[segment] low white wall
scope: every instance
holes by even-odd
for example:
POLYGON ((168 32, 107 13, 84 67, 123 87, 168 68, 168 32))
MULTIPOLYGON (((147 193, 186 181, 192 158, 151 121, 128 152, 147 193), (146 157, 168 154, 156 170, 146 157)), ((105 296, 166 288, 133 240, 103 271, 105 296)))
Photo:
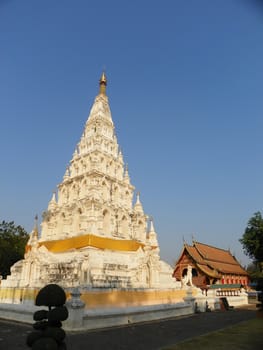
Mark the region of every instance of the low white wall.
POLYGON ((237 297, 233 296, 228 296, 226 297, 230 306, 240 306, 249 304, 248 299, 248 294, 246 293, 245 293, 241 294, 241 295, 237 297))
POLYGON ((205 312, 209 310, 211 311, 215 311, 220 309, 220 307, 219 298, 204 296, 200 296, 195 298, 195 310, 198 312, 205 312))
MULTIPOLYGON (((83 324, 82 328, 88 330, 100 328, 105 328, 136 323, 153 321, 163 319, 171 318, 180 316, 193 314, 194 312, 192 305, 188 303, 183 302, 175 304, 167 305, 157 305, 145 307, 136 307, 132 308, 109 310, 89 311, 85 312, 83 320, 83 324)), ((67 329, 67 324, 65 324, 65 329, 67 329)))
POLYGON ((3 303, 5 304, 0 304, 0 318, 8 320, 12 320, 14 321, 32 324, 34 323, 33 319, 33 315, 35 311, 42 309, 44 308, 42 307, 38 307, 34 305, 30 304, 11 304, 3 303))
POLYGON ((224 297, 227 299, 229 306, 237 307, 238 306, 247 305, 249 304, 248 299, 248 295, 246 292, 242 292, 235 296, 218 296, 216 292, 217 291, 208 291, 210 292, 206 295, 202 294, 201 292, 196 295, 195 300, 196 307, 197 311, 202 312, 208 311, 207 310, 207 308, 211 310, 212 311, 216 310, 220 310, 221 306, 220 305, 220 298, 224 297))
MULTIPOLYGON (((157 305, 145 307, 136 307, 123 309, 99 310, 100 311, 93 310, 81 311, 81 309, 77 309, 75 310, 68 307, 69 311, 69 319, 62 323, 65 330, 87 330, 112 327, 115 326, 126 325, 132 323, 136 323, 169 318, 193 314, 194 311, 192 305, 188 303, 183 302, 181 303, 166 305, 157 305)), ((11 320, 30 324, 34 324, 33 316, 34 312, 45 307, 38 307, 33 305, 13 304, 0 304, 0 318, 7 320, 11 320)))
MULTIPOLYGON (((85 304, 80 299, 80 293, 78 292, 66 303, 69 311, 69 318, 63 324, 63 329, 72 331, 97 329, 143 322, 172 318, 185 315, 192 315, 195 311, 204 312, 209 308, 212 311, 220 309, 220 305, 219 298, 211 295, 206 296, 201 293, 193 297, 190 289, 183 302, 145 306, 141 306, 122 308, 111 308, 91 309, 85 308, 85 304)), ((33 315, 35 311, 44 308, 35 306, 32 301, 22 304, 0 304, 0 318, 8 320, 13 320, 25 323, 34 324, 33 315)), ((234 306, 238 306, 248 304, 248 298, 246 292, 242 295, 238 296, 227 297, 229 305, 234 306)))

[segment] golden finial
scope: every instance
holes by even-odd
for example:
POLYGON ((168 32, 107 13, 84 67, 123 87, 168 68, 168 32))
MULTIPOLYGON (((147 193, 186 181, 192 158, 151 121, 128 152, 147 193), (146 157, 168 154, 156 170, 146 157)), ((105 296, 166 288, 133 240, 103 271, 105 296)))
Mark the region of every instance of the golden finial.
POLYGON ((33 235, 33 236, 38 238, 38 216, 36 213, 34 220, 35 218, 35 224, 33 232, 34 232, 33 235))
POLYGON ((107 80, 105 73, 103 72, 99 82, 100 86, 100 94, 104 94, 105 96, 106 92, 107 80))

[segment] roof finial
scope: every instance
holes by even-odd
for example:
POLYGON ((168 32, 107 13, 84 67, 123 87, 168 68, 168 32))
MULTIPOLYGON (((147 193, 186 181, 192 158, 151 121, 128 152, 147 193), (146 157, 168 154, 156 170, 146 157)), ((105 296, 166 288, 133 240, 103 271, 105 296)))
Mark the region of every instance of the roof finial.
POLYGON ((36 214, 34 219, 35 223, 33 231, 33 236, 37 238, 38 238, 38 215, 36 214))
POLYGON ((38 225, 38 215, 36 214, 34 218, 35 223, 35 227, 39 226, 38 225))
POLYGON ((100 94, 101 94, 105 95, 106 93, 107 79, 105 73, 103 72, 99 82, 100 86, 100 94))

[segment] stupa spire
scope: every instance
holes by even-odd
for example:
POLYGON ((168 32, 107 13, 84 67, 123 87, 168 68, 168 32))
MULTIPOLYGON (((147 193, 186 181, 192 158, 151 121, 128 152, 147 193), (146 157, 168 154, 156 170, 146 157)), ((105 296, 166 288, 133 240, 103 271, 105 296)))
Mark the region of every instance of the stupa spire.
POLYGON ((31 247, 37 244, 38 240, 38 215, 36 215, 34 219, 35 223, 34 222, 34 227, 31 233, 30 234, 29 239, 26 246, 25 251, 26 252, 32 248, 28 248, 31 247))
POLYGON ((134 210, 138 213, 143 214, 143 209, 140 199, 140 192, 137 192, 136 198, 136 202, 134 206, 134 210))
POLYGON ((52 197, 48 205, 48 210, 53 210, 55 208, 57 204, 56 199, 56 191, 53 191, 52 197))
POLYGON ((99 91, 95 99, 81 137, 61 183, 59 183, 48 204, 47 210, 43 214, 40 237, 38 239, 37 222, 28 242, 26 250, 25 259, 13 265, 11 277, 1 281, 1 286, 7 287, 38 288, 49 283, 57 283, 64 287, 78 287, 83 285, 93 288, 162 288, 172 286, 174 281, 172 277, 173 270, 160 260, 158 244, 153 225, 148 223, 148 216, 144 213, 139 192, 134 205, 134 186, 130 183, 128 167, 124 168, 123 157, 115 133, 108 98, 106 94, 107 78, 103 72, 99 81, 99 91))
POLYGON ((136 203, 137 205, 141 205, 140 198, 140 192, 137 192, 136 197, 136 203))
POLYGON ((151 245, 154 246, 158 247, 157 234, 156 234, 153 222, 153 218, 151 217, 150 217, 150 228, 148 233, 148 237, 151 245))
POLYGON ((107 79, 105 73, 103 72, 99 82, 100 88, 100 94, 106 95, 106 93, 107 79))
POLYGON ((129 183, 130 180, 129 175, 128 169, 128 165, 126 162, 124 173, 124 180, 129 183))
POLYGON ((38 216, 36 213, 34 220, 35 221, 34 226, 34 236, 37 237, 38 237, 38 216))
POLYGON ((150 218, 150 228, 149 232, 151 233, 151 232, 155 233, 155 230, 153 222, 153 218, 151 216, 150 218))

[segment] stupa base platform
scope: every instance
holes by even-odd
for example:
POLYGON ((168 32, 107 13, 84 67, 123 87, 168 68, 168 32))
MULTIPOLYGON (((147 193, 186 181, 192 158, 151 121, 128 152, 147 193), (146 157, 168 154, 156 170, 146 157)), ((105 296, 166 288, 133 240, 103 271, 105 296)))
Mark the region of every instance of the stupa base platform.
MULTIPOLYGON (((186 296, 187 289, 146 289, 142 288, 132 289, 114 289, 106 288, 108 289, 96 288, 87 289, 79 287, 81 299, 85 304, 85 309, 112 308, 135 306, 134 307, 151 305, 175 303, 183 300, 186 296)), ((37 294, 40 288, 14 287, 0 287, 0 303, 21 304, 27 305, 32 304, 33 306, 37 294)), ((64 288, 64 289, 69 299, 72 292, 75 288, 64 288)))
MULTIPOLYGON (((194 294, 196 294, 196 290, 166 290, 129 289, 124 290, 120 289, 95 290, 75 289, 73 290, 65 290, 68 297, 67 304, 69 312, 69 318, 64 323, 63 327, 68 330, 87 330, 117 326, 133 323, 144 322, 192 314, 194 311, 194 294)), ((40 308, 35 305, 35 298, 38 292, 37 288, 0 288, 0 310, 1 318, 9 320, 13 320, 33 324, 33 313, 40 308)))
MULTIPOLYGON (((158 320, 190 315, 197 311, 202 312, 220 310, 220 299, 213 293, 209 293, 212 295, 203 295, 200 289, 193 287, 186 287, 182 289, 169 289, 165 290, 157 289, 80 289, 76 288, 70 289, 65 289, 67 296, 67 300, 66 304, 69 311, 69 318, 63 324, 63 328, 69 331, 81 331, 105 328, 144 322, 149 322, 158 320)), ((7 320, 12 320, 20 322, 33 324, 33 313, 37 310, 43 308, 35 306, 35 299, 38 292, 37 288, 0 288, 0 317, 7 320)), ((237 306, 247 304, 247 298, 243 295, 229 297, 229 304, 237 306)))

